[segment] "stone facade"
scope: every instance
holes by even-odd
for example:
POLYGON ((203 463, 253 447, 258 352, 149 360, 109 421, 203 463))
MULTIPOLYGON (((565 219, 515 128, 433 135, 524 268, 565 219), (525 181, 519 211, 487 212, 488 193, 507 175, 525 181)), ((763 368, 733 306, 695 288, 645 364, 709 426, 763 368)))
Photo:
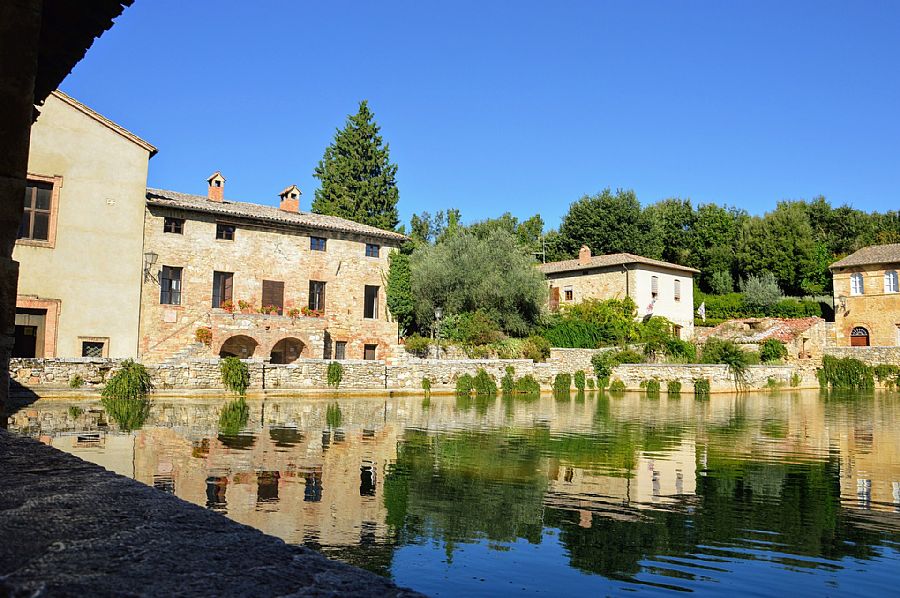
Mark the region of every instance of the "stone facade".
POLYGON ((865 248, 832 266, 835 307, 834 345, 847 348, 855 341, 869 346, 892 347, 900 346, 900 293, 893 282, 900 271, 900 245, 896 245, 896 251, 884 253, 888 257, 884 262, 860 264, 854 262, 869 260, 854 260, 855 256, 880 247, 865 248), (858 337, 852 338, 855 329, 858 337), (866 337, 860 336, 863 332, 868 333, 866 337), (850 263, 844 267, 841 263, 850 263), (890 254, 895 256, 891 261, 890 254))
POLYGON ((698 345, 705 343, 710 337, 735 342, 748 351, 758 351, 766 340, 776 340, 783 343, 787 351, 786 361, 803 363, 808 362, 820 363, 829 332, 826 323, 823 319, 816 317, 790 319, 774 318, 749 318, 728 320, 714 327, 699 330, 694 340, 698 345))
POLYGON ((376 345, 375 359, 389 358, 397 341, 397 327, 388 314, 384 281, 387 274, 389 252, 398 247, 404 237, 384 231, 370 235, 304 227, 289 223, 263 222, 257 218, 233 216, 223 218, 215 214, 185 209, 181 204, 169 207, 148 203, 144 228, 145 250, 159 256, 144 278, 140 330, 142 360, 152 363, 186 355, 201 357, 234 354, 242 358, 271 359, 283 362, 299 358, 333 358, 337 342, 345 343, 345 359, 363 359, 365 345, 376 345), (283 285, 283 315, 253 313, 262 306, 264 280, 283 285), (231 298, 233 311, 213 307, 214 272, 232 273, 231 298), (176 303, 161 296, 164 268, 181 268, 180 296, 176 303), (325 282, 324 314, 287 316, 293 310, 305 310, 315 306, 310 300, 310 281, 325 282), (366 286, 378 288, 376 317, 363 317, 366 286), (197 346, 196 331, 208 327, 213 335, 208 347, 197 346), (224 223, 234 227, 233 239, 217 239, 217 225, 224 223), (180 233, 166 228, 166 217, 181 221, 180 233), (313 250, 311 237, 325 238, 325 251, 313 250), (367 244, 379 246, 378 256, 367 255, 367 244), (251 305, 241 314, 240 301, 251 305), (273 351, 281 351, 280 359, 276 360, 273 351))
POLYGON ((875 366, 883 364, 900 366, 900 346, 896 347, 826 347, 824 354, 839 358, 853 358, 861 361, 871 366, 875 366))

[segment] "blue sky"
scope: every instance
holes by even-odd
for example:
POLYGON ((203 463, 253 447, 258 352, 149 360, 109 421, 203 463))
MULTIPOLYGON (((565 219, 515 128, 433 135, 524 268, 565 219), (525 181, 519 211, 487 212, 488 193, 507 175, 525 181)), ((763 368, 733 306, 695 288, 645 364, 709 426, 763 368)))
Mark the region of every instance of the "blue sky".
POLYGON ((900 2, 698 2, 599 2, 351 2, 138 0, 98 42, 60 88, 156 145, 161 151, 150 163, 149 185, 205 194, 205 177, 219 169, 227 176, 226 198, 275 204, 279 190, 295 182, 304 192, 301 207, 308 210, 317 183, 311 173, 334 133, 361 99, 368 99, 399 167, 400 211, 405 223, 413 212, 458 207, 466 222, 510 211, 522 219, 539 212, 554 229, 572 201, 605 188, 633 188, 644 205, 670 196, 735 205, 757 214, 772 208, 778 200, 824 196, 866 210, 900 209, 900 2))

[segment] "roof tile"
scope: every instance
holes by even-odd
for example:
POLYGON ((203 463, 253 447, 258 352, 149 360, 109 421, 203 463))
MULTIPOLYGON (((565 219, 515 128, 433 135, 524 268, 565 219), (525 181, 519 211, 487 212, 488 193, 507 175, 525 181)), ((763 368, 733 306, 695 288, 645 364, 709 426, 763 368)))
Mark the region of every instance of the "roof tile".
POLYGON ((865 247, 842 259, 832 264, 829 268, 836 268, 877 264, 888 263, 900 263, 900 243, 890 244, 869 246, 865 247))
POLYGON ((617 253, 591 257, 591 261, 587 264, 583 264, 577 259, 540 264, 539 269, 545 274, 550 274, 569 271, 606 267, 611 267, 629 264, 640 264, 694 273, 699 273, 699 270, 672 263, 627 253, 617 253))

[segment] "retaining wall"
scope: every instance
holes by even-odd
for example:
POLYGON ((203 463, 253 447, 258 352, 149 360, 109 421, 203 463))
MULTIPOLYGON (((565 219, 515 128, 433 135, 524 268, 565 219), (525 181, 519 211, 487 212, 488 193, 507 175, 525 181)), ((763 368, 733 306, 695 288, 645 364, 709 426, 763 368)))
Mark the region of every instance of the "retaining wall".
POLYGON ((876 346, 872 347, 826 347, 824 353, 828 355, 839 358, 845 358, 849 357, 857 359, 871 366, 886 364, 900 365, 900 346, 876 346))

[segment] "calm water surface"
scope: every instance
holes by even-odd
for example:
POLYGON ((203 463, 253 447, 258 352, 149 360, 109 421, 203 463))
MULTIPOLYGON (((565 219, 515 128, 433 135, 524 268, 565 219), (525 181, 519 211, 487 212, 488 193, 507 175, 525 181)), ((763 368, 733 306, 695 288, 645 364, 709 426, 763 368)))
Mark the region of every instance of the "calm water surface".
POLYGON ((308 545, 431 595, 520 594, 571 595, 669 594, 686 591, 708 594, 895 596, 900 578, 900 394, 828 397, 813 392, 714 397, 706 401, 596 396, 523 400, 434 398, 273 399, 250 401, 247 423, 219 417, 226 400, 155 399, 141 429, 123 433, 97 402, 36 401, 11 415, 12 429, 296 544, 308 545))

